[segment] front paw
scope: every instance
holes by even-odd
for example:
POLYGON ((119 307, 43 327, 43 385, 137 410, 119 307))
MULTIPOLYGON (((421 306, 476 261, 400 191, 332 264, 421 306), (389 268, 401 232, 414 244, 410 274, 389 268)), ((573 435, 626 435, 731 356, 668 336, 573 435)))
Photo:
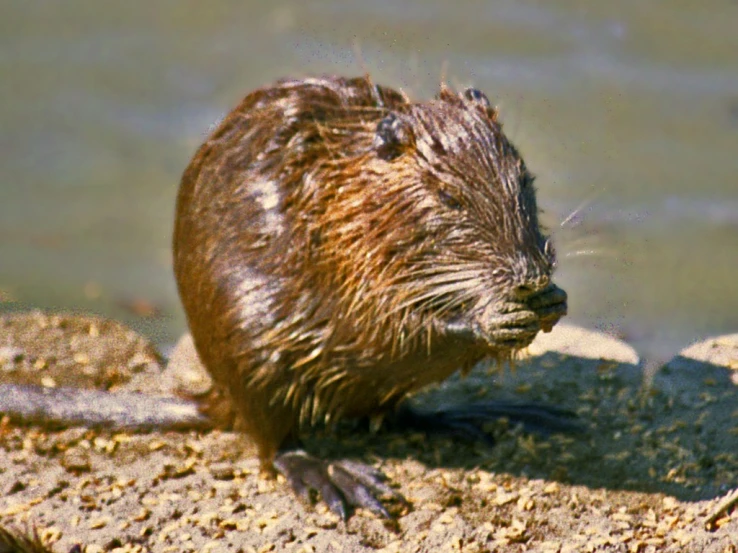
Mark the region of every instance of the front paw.
POLYGON ((522 305, 511 304, 501 307, 499 311, 493 310, 485 315, 482 327, 487 342, 491 347, 501 350, 515 350, 525 348, 530 344, 541 329, 541 322, 537 314, 522 305))
POLYGON ((567 312, 567 293, 553 283, 537 294, 528 297, 523 301, 507 301, 490 303, 480 312, 464 314, 442 324, 441 333, 453 339, 472 344, 483 345, 494 350, 513 350, 525 348, 531 343, 539 331, 550 332, 553 327, 567 312))
POLYGON ((450 321, 445 321, 442 325, 441 334, 446 337, 459 341, 469 343, 486 342, 483 329, 477 322, 466 318, 459 317, 450 321))
POLYGON ((567 313, 567 294, 564 290, 553 284, 551 284, 539 294, 531 297, 527 302, 528 307, 535 312, 539 319, 541 328, 545 332, 550 332, 555 324, 567 313))
POLYGON ((535 313, 515 304, 503 305, 494 310, 489 309, 475 320, 468 318, 460 318, 444 323, 443 331, 444 335, 456 340, 494 350, 500 350, 519 349, 528 345, 540 329, 539 319, 535 313))

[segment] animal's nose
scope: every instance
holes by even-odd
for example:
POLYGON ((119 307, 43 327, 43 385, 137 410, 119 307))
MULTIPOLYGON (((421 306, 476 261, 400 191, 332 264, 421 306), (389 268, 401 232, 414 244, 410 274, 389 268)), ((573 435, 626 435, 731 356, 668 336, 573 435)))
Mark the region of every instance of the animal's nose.
POLYGON ((536 278, 529 278, 524 281, 517 284, 513 290, 513 294, 518 301, 524 301, 546 289, 550 283, 550 277, 546 275, 541 275, 536 278))

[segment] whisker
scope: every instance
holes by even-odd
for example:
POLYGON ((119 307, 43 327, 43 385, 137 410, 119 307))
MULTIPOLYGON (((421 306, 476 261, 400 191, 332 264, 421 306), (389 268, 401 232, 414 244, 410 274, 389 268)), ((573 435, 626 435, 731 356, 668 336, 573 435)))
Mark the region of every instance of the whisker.
POLYGON ((440 274, 424 280, 422 284, 429 286, 436 286, 460 282, 466 282, 478 280, 483 275, 478 271, 466 271, 464 272, 446 274, 440 274))
POLYGON ((447 265, 439 265, 437 262, 427 268, 419 270, 415 270, 410 273, 413 277, 420 276, 438 274, 454 274, 465 271, 474 270, 480 271, 481 269, 476 268, 474 269, 470 269, 469 264, 447 265))
POLYGON ((479 291, 470 287, 466 294, 455 297, 450 301, 447 305, 443 306, 437 310, 436 315, 441 318, 448 313, 462 306, 466 302, 475 298, 479 296, 479 291))
MULTIPOLYGON (((441 306, 434 311, 436 317, 442 318, 446 314, 466 301, 475 297, 478 291, 470 289, 466 294, 457 298, 452 298, 452 301, 448 301, 446 304, 441 306)), ((425 330, 423 327, 418 325, 413 328, 411 332, 407 335, 407 339, 410 340, 415 339, 419 334, 425 330)))
POLYGON ((413 306, 422 305, 427 300, 434 300, 438 301, 442 296, 450 295, 456 292, 466 289, 463 283, 454 283, 435 288, 420 295, 412 296, 402 303, 398 305, 397 309, 402 309, 413 306))
POLYGON ((386 319, 399 311, 411 309, 421 312, 432 306, 436 316, 441 316, 479 295, 480 277, 456 282, 449 282, 441 286, 435 286, 418 295, 410 295, 403 301, 399 303, 383 315, 381 319, 386 319))
POLYGON ((614 258, 618 255, 614 250, 596 249, 582 249, 564 253, 563 258, 586 257, 595 257, 610 258, 614 258))
POLYGON ((586 208, 594 202, 600 195, 601 197, 602 191, 600 190, 584 200, 560 223, 560 227, 563 228, 565 227, 574 219, 586 208))
POLYGON ((470 269, 466 266, 453 270, 443 270, 439 268, 433 268, 433 270, 422 270, 396 275, 379 290, 371 290, 375 295, 393 293, 400 295, 410 294, 416 289, 426 291, 430 294, 436 294, 438 287, 452 285, 458 283, 473 282, 483 278, 485 272, 480 269, 470 269))

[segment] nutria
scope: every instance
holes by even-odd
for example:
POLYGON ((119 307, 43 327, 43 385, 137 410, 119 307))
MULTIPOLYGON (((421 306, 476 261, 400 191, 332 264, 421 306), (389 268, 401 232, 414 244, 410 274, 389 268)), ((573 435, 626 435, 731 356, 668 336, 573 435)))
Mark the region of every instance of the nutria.
MULTIPOLYGON (((374 85, 369 78, 326 77, 284 81, 252 92, 224 119, 197 152, 183 175, 177 201, 174 237, 174 266, 178 287, 198 354, 219 388, 234 401, 246 430, 257 446, 263 468, 282 472, 299 496, 316 489, 333 510, 346 517, 345 504, 361 505, 387 515, 374 494, 386 491, 377 474, 357 463, 327 463, 301 449, 299 438, 304 428, 345 418, 372 417, 395 412, 408 395, 459 370, 465 371, 484 358, 506 359, 529 344, 540 330, 548 331, 566 312, 566 293, 551 282, 556 254, 540 227, 532 174, 503 132, 496 111, 482 92, 470 88, 458 94, 443 86, 435 99, 419 103, 392 89, 374 85)), ((476 406, 465 411, 471 419, 494 412, 476 406)))

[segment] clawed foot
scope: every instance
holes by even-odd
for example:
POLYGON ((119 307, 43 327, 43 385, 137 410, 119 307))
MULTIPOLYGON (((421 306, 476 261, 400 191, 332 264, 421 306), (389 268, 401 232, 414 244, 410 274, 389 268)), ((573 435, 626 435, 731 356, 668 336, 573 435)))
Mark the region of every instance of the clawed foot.
POLYGON ((331 462, 323 460, 313 456, 301 449, 291 449, 280 453, 275 457, 274 466, 287 480, 297 496, 307 503, 312 505, 314 492, 319 493, 327 506, 343 520, 347 520, 350 507, 363 507, 384 518, 392 517, 377 497, 384 494, 402 500, 401 496, 385 483, 385 477, 382 473, 367 465, 357 462, 346 460, 331 462))
POLYGON ((430 435, 443 435, 466 440, 472 442, 480 442, 494 446, 494 439, 484 428, 487 423, 504 418, 514 425, 519 423, 526 432, 540 434, 545 436, 555 433, 580 433, 585 429, 574 413, 555 407, 530 403, 497 402, 476 403, 460 407, 443 408, 432 410, 423 410, 404 405, 388 422, 389 428, 424 432, 430 435))

